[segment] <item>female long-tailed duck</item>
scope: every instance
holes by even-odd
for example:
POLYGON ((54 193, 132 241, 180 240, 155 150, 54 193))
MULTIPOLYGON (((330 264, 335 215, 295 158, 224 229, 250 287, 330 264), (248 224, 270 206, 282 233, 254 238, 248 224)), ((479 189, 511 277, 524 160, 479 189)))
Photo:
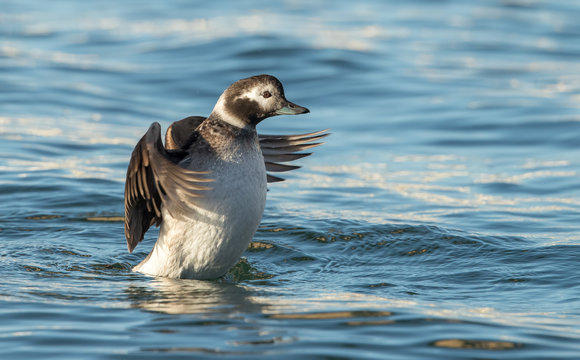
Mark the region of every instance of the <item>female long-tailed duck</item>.
POLYGON ((125 234, 129 251, 133 251, 151 225, 160 226, 159 236, 150 254, 132 270, 155 276, 178 278, 209 279, 221 277, 235 264, 249 244, 258 227, 265 207, 267 183, 284 180, 267 173, 293 170, 299 166, 283 164, 311 154, 298 152, 320 145, 318 140, 328 135, 325 130, 299 135, 257 135, 256 125, 266 118, 277 115, 292 115, 308 113, 308 109, 286 100, 280 80, 270 75, 259 75, 237 81, 221 95, 209 117, 192 116, 173 123, 167 130, 163 146, 160 123, 154 122, 134 148, 127 171, 125 190, 125 234))

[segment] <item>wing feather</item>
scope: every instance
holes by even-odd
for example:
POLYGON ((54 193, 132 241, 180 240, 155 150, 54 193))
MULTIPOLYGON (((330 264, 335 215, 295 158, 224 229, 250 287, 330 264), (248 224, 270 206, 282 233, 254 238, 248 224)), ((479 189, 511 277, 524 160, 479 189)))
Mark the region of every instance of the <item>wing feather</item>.
POLYGON ((155 121, 137 144, 133 151, 128 168, 125 187, 125 234, 129 251, 132 252, 139 242, 143 240, 144 235, 151 225, 160 225, 162 218, 161 207, 165 206, 171 214, 185 212, 192 202, 192 199, 203 195, 199 192, 210 188, 202 184, 213 180, 206 177, 207 173, 189 170, 182 167, 177 164, 178 159, 167 151, 164 147, 161 138, 161 129, 159 124, 155 121))
POLYGON ((285 179, 268 174, 267 175, 267 181, 268 183, 279 182, 284 181, 285 179))
MULTIPOLYGON (((266 170, 273 172, 282 172, 296 169, 301 167, 297 166, 282 164, 283 163, 293 161, 310 155, 313 153, 298 153, 298 152, 322 145, 324 142, 315 142, 329 135, 328 129, 323 130, 310 133, 293 135, 259 135, 259 142, 265 162, 266 170)), ((273 175, 267 174, 267 179, 268 183, 275 182, 284 181, 284 179, 273 175)))
POLYGON ((292 170, 300 168, 300 166, 288 165, 271 162, 265 162, 265 166, 267 171, 276 172, 283 172, 292 170))

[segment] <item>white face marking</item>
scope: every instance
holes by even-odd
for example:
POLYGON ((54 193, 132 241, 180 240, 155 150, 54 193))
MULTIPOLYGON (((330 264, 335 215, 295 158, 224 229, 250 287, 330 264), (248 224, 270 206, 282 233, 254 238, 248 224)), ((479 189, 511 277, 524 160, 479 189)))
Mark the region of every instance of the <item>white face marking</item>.
POLYGON ((245 122, 232 114, 226 109, 225 104, 225 93, 221 95, 213 109, 212 113, 219 115, 221 119, 222 119, 231 125, 241 128, 248 126, 245 122))
POLYGON ((254 87, 245 93, 235 98, 246 98, 255 101, 259 104, 260 108, 264 110, 264 112, 269 112, 275 109, 274 108, 276 103, 275 99, 279 97, 277 90, 273 85, 269 84, 263 84, 254 87), (272 95, 270 97, 266 98, 262 95, 267 91, 272 95))

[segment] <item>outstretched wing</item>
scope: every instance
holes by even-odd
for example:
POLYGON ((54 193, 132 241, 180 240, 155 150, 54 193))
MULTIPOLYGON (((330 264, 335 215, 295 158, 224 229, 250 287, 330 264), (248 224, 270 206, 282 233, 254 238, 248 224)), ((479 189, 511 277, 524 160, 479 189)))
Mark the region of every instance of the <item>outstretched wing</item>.
POLYGON ((178 150, 174 151, 165 149, 161 139, 161 131, 159 123, 155 121, 134 148, 127 171, 125 189, 125 234, 129 251, 130 253, 143 238, 145 233, 152 224, 159 226, 162 219, 161 209, 164 205, 170 213, 178 213, 187 211, 188 203, 192 203, 194 198, 202 196, 200 191, 210 189, 201 184, 212 180, 202 176, 208 173, 188 170, 176 164, 185 157, 186 152, 178 150))
MULTIPOLYGON (((305 134, 291 135, 259 135, 259 141, 265 163, 266 170, 270 172, 284 172, 300 168, 300 166, 288 165, 286 163, 311 155, 313 153, 298 153, 302 151, 324 144, 316 141, 329 135, 328 129, 305 134)), ((274 182, 284 181, 284 179, 273 175, 267 174, 267 180, 269 183, 274 182)))
POLYGON ((197 127, 207 118, 200 116, 190 116, 188 117, 174 122, 168 127, 165 138, 165 145, 167 149, 179 149, 186 150, 194 139, 194 134, 197 127))

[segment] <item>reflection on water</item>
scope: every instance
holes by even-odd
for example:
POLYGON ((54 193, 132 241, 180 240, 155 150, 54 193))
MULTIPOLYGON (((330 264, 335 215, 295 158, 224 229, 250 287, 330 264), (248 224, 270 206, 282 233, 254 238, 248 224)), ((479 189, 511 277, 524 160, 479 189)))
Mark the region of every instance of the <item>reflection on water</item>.
POLYGON ((146 310, 171 314, 181 314, 212 313, 217 312, 224 313, 237 312, 260 313, 263 305, 252 301, 252 294, 256 291, 237 284, 221 281, 217 282, 205 281, 185 281, 172 279, 156 278, 145 287, 132 285, 126 291, 128 298, 135 307, 146 310))

